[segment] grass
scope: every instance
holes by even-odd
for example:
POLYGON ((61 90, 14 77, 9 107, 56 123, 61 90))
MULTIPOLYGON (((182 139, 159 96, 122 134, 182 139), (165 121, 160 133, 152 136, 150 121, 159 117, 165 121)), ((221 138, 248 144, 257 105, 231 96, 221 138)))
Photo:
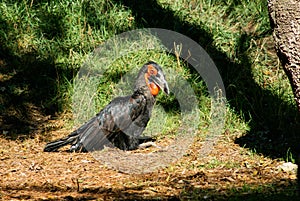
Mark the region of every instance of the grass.
MULTIPOLYGON (((299 137, 297 132, 300 127, 299 119, 289 82, 281 67, 275 52, 268 17, 267 2, 258 0, 251 1, 245 0, 238 1, 232 0, 217 1, 211 0, 163 0, 142 2, 116 0, 72 1, 67 0, 46 2, 24 0, 17 2, 5 0, 0 3, 0 92, 0 110, 3 127, 0 131, 9 131, 10 135, 32 133, 32 129, 41 125, 33 122, 41 122, 36 116, 58 116, 64 113, 73 112, 80 121, 73 124, 78 125, 92 116, 116 96, 130 93, 129 87, 138 67, 150 59, 156 61, 169 72, 169 79, 173 81, 172 71, 181 76, 189 82, 197 97, 199 118, 198 133, 206 135, 210 121, 210 99, 204 81, 185 61, 181 60, 179 64, 175 55, 148 50, 142 50, 122 55, 115 55, 112 51, 107 55, 105 61, 95 61, 97 65, 104 66, 103 76, 92 81, 93 88, 86 91, 82 83, 75 82, 77 73, 88 59, 93 58, 90 53, 114 35, 139 28, 156 27, 175 30, 190 37, 200 44, 209 54, 217 65, 225 84, 228 101, 224 132, 229 134, 229 139, 247 149, 251 155, 263 155, 271 158, 295 162, 296 148, 299 137), (85 101, 90 95, 94 97, 91 102, 85 101)), ((146 132, 154 135, 158 133, 172 137, 180 125, 180 110, 173 94, 170 98, 160 94, 154 116, 146 132), (164 126, 162 130, 156 127, 157 122, 163 122, 164 126)), ((231 167, 236 165, 216 160, 204 167, 213 168, 222 165, 231 167)), ((253 191, 252 186, 241 191, 253 191)), ((150 43, 148 38, 142 38, 141 41, 150 43)), ((150 41, 154 44, 158 41, 150 41)))

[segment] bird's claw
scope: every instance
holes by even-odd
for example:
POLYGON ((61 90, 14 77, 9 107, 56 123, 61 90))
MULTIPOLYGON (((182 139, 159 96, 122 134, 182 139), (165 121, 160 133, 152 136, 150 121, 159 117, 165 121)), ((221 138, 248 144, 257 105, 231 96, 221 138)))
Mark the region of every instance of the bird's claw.
POLYGON ((155 144, 157 143, 150 141, 148 142, 146 142, 138 145, 138 149, 145 149, 149 147, 153 147, 161 149, 161 147, 155 144))

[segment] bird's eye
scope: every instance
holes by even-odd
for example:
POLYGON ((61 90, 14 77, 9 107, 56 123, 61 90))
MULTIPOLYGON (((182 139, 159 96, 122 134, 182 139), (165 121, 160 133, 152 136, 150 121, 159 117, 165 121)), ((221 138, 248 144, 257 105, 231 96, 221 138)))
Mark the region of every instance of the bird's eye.
POLYGON ((157 70, 154 66, 150 65, 148 65, 148 73, 147 71, 148 75, 157 75, 157 70))

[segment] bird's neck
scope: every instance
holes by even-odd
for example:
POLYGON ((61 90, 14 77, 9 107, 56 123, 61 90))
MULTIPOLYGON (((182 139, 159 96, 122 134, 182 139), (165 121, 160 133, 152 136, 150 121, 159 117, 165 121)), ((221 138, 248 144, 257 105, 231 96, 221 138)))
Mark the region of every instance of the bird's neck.
POLYGON ((141 96, 144 97, 147 101, 147 102, 149 101, 154 103, 155 101, 155 96, 152 95, 148 87, 149 86, 144 85, 146 86, 142 86, 135 89, 133 94, 132 97, 134 97, 132 98, 141 96))

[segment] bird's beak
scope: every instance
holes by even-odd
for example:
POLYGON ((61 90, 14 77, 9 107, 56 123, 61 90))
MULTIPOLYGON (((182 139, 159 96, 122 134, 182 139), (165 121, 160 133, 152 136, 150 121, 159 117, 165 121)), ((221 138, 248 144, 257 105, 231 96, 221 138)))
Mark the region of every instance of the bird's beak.
POLYGON ((154 76, 150 76, 150 80, 152 81, 161 89, 168 95, 170 93, 168 84, 166 80, 165 81, 165 77, 164 75, 159 73, 158 75, 154 76))

